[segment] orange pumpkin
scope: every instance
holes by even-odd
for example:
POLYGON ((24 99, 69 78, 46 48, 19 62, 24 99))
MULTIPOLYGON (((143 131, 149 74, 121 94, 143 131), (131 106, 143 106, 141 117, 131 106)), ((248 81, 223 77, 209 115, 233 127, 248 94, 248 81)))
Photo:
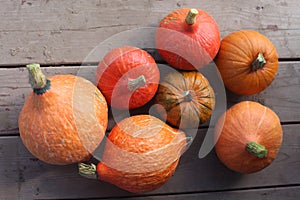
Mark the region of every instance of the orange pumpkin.
POLYGON ((193 70, 204 66, 213 60, 219 50, 220 44, 220 34, 219 29, 214 19, 206 12, 199 9, 181 8, 170 13, 162 19, 157 30, 156 37, 156 47, 162 58, 172 66, 178 69, 187 70, 193 70))
POLYGON ((258 93, 262 91, 270 85, 276 76, 278 69, 278 55, 274 46, 267 37, 255 31, 249 30, 242 30, 231 33, 222 40, 219 52, 216 58, 216 64, 219 70, 225 85, 228 89, 237 94, 244 95, 250 95, 258 93))
POLYGON ((172 125, 181 128, 197 128, 201 124, 207 121, 210 117, 215 105, 215 97, 213 89, 210 85, 207 79, 199 72, 191 71, 193 72, 172 72, 166 75, 162 81, 160 85, 157 93, 155 98, 156 102, 156 107, 159 114, 168 122, 172 125))
POLYGON ((101 141, 105 133, 108 119, 108 110, 106 101, 100 91, 90 82, 82 78, 71 75, 57 75, 47 79, 42 73, 39 64, 32 64, 27 66, 29 73, 30 82, 32 86, 33 90, 28 96, 21 111, 18 122, 20 135, 24 144, 31 153, 39 159, 49 164, 64 165, 86 160, 90 158, 92 153, 97 147, 101 141))
POLYGON ((92 165, 80 164, 79 167, 80 174, 94 178, 96 174, 99 180, 105 181, 115 185, 125 190, 135 193, 142 193, 151 191, 156 189, 165 183, 175 171, 180 157, 186 145, 186 138, 184 132, 172 128, 160 120, 150 115, 137 115, 125 119, 119 122, 112 130, 109 134, 104 150, 102 161, 98 163, 96 167, 92 165))
POLYGON ((218 138, 215 148, 217 155, 221 161, 223 163, 230 169, 242 173, 251 173, 259 171, 270 165, 277 155, 282 142, 282 128, 278 116, 270 109, 258 103, 250 101, 243 101, 233 106, 224 113, 218 121, 216 127, 216 139, 218 138))
POLYGON ((107 100, 108 104, 115 108, 122 109, 132 109, 140 107, 144 105, 153 98, 157 89, 160 76, 159 70, 154 60, 149 53, 136 47, 128 46, 122 46, 109 52, 98 65, 96 77, 97 85, 107 100))

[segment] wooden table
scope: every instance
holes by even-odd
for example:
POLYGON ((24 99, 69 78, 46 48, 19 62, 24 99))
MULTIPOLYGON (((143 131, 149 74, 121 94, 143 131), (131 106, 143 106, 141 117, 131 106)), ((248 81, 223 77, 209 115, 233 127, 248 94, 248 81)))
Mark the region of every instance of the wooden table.
MULTIPOLYGON (((189 200, 204 199, 278 199, 293 200, 300 199, 300 59, 300 0, 279 0, 251 1, 229 0, 224 1, 214 0, 105 0, 95 0, 83 1, 67 0, 63 1, 55 0, 14 0, 8 1, 0 0, 0 137, 0 199, 88 199, 92 198, 105 199, 115 199, 119 198, 136 200, 141 199, 185 199, 189 200), (255 174, 243 175, 232 172, 223 166, 217 158, 214 151, 202 159, 198 159, 198 152, 208 127, 201 127, 192 145, 182 157, 179 165, 173 177, 162 187, 150 193, 139 195, 129 193, 107 183, 86 179, 77 174, 77 165, 61 166, 50 166, 34 158, 24 147, 19 137, 17 122, 18 116, 26 97, 31 90, 28 81, 28 74, 24 66, 29 63, 35 62, 43 64, 43 70, 47 76, 58 74, 77 74, 81 64, 94 47, 111 36, 124 31, 142 27, 156 27, 163 16, 179 7, 193 7, 200 8, 210 13, 218 23, 222 37, 236 30, 243 29, 253 29, 265 34, 274 44, 278 51, 280 59, 278 75, 272 85, 260 94, 247 97, 227 93, 228 106, 243 100, 252 100, 257 101, 273 109, 280 117, 284 133, 283 143, 278 156, 271 166, 255 174)), ((88 79, 93 79, 93 74, 87 74, 88 79)))

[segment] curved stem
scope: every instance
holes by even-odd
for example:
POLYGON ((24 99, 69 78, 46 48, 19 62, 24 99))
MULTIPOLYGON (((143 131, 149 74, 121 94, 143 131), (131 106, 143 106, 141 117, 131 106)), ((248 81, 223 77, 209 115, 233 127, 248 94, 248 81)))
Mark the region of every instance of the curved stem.
POLYGON ((188 102, 192 101, 192 96, 190 90, 186 90, 188 91, 184 91, 182 94, 183 96, 183 100, 184 102, 188 102))
POLYGON ((97 179, 98 176, 97 175, 96 165, 92 164, 78 163, 78 166, 79 174, 84 177, 91 179, 97 179))
POLYGON ((42 72, 39 64, 30 64, 26 65, 26 67, 28 69, 29 75, 29 82, 31 85, 31 86, 36 94, 41 95, 39 94, 44 94, 50 87, 50 81, 46 79, 45 75, 42 72))
POLYGON ((29 81, 33 89, 40 89, 44 87, 45 87, 46 83, 46 78, 44 74, 42 72, 39 64, 29 64, 25 66, 28 69, 29 73, 29 81))
POLYGON ((263 68, 266 63, 266 61, 262 53, 259 53, 257 57, 252 63, 252 71, 255 71, 259 69, 263 68))
POLYGON ((259 144, 255 142, 248 142, 246 146, 246 150, 253 155, 259 158, 266 158, 267 156, 268 151, 264 146, 259 144))
POLYGON ((185 19, 186 23, 190 25, 194 24, 196 21, 196 17, 198 13, 198 10, 196 9, 190 9, 190 10, 185 19))
POLYGON ((143 75, 139 76, 138 78, 130 80, 127 85, 127 88, 130 89, 128 90, 132 92, 137 89, 144 85, 145 85, 146 81, 145 76, 143 75))

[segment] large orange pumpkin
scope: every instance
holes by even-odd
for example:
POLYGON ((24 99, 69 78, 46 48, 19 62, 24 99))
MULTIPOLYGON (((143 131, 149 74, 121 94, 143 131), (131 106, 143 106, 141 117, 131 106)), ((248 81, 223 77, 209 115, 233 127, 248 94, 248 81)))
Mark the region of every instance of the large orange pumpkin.
POLYGON ((233 106, 224 113, 218 121, 216 128, 216 139, 218 138, 215 148, 217 155, 221 161, 223 163, 230 169, 242 173, 251 173, 259 171, 270 165, 277 155, 282 142, 282 128, 278 116, 270 109, 258 103, 250 101, 243 101, 233 106))
MULTIPOLYGON (((86 176, 97 175, 99 180, 105 181, 115 185, 125 190, 135 193, 142 193, 151 191, 158 188, 166 182, 174 172, 178 163, 179 159, 187 143, 185 135, 182 131, 172 128, 160 120, 150 115, 138 115, 123 119, 112 130, 109 134, 104 150, 102 161, 98 163, 96 168, 94 165, 79 164, 79 170, 82 175, 86 176)), ((94 176, 90 178, 95 178, 94 176)))
POLYGON ((163 79, 160 85, 157 93, 155 98, 156 102, 156 107, 160 115, 168 122, 172 125, 181 128, 197 128, 201 124, 207 121, 210 117, 214 108, 215 104, 215 97, 213 89, 210 85, 207 79, 199 72, 193 71, 189 72, 172 72, 166 75, 163 79))
POLYGON ((219 70, 225 85, 228 89, 237 94, 244 95, 250 95, 258 93, 262 91, 270 85, 276 76, 278 69, 278 55, 274 46, 267 37, 253 30, 242 30, 231 33, 222 40, 219 52, 216 58, 216 64, 219 70))
POLYGON ((105 133, 107 125, 108 117, 107 104, 101 92, 89 81, 82 78, 71 75, 57 75, 46 79, 41 70, 38 64, 27 65, 30 81, 34 91, 29 94, 20 113, 18 122, 20 135, 24 144, 31 153, 39 159, 47 163, 61 165, 74 163, 86 160, 90 158, 92 153, 100 143, 105 133))
POLYGON ((97 85, 111 106, 120 109, 134 109, 142 106, 151 100, 157 90, 160 76, 159 70, 153 58, 145 51, 136 47, 128 46, 124 46, 119 48, 114 49, 108 53, 98 65, 96 77, 97 85))
POLYGON ((207 64, 213 60, 219 50, 220 44, 220 33, 217 25, 214 19, 206 12, 199 9, 182 8, 172 12, 162 19, 157 30, 156 37, 156 47, 162 58, 172 66, 178 69, 187 70, 194 70, 195 68, 199 68, 207 64))

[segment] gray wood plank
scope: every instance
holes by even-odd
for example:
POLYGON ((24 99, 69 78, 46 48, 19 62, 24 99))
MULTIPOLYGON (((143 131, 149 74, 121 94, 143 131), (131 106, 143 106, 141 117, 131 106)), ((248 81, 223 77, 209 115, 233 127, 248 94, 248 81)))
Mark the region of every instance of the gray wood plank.
MULTIPOLYGON (((265 34, 274 44, 282 58, 300 58, 299 46, 300 42, 300 26, 298 22, 300 19, 299 0, 286 0, 278 1, 268 0, 262 1, 258 0, 241 2, 234 0, 225 1, 211 0, 196 1, 190 0, 181 1, 165 0, 99 0, 83 1, 67 0, 62 2, 58 0, 47 1, 17 0, 9 1, 1 0, 0 17, 0 65, 17 65, 32 62, 37 62, 47 64, 52 63, 81 63, 93 48, 111 36, 126 30, 143 27, 156 27, 161 19, 170 12, 181 7, 193 7, 203 9, 212 15, 218 24, 223 37, 232 32, 241 29, 253 29, 265 34)), ((150 34, 137 45, 152 46, 154 34, 150 34)))
MULTIPOLYGON (((227 92, 228 107, 242 100, 249 100, 258 101, 274 110, 279 116, 282 122, 300 122, 300 102, 299 98, 300 92, 299 86, 300 82, 300 62, 280 62, 279 71, 278 75, 272 84, 264 91, 258 95, 248 96, 240 96, 227 92)), ((17 119, 26 97, 31 90, 28 81, 28 71, 23 67, 19 68, 0 68, 0 134, 15 134, 18 130, 17 119)), ((82 66, 66 67, 63 66, 59 67, 46 67, 42 68, 46 76, 51 76, 57 74, 70 74, 82 76, 93 82, 94 82, 94 77, 96 66, 82 66)), ((152 102, 149 102, 144 108, 133 111, 133 114, 144 113, 151 109, 152 102)), ((109 130, 115 124, 114 120, 110 117, 109 126, 109 130)))
MULTIPOLYGON (((283 144, 277 157, 271 165, 260 172, 254 174, 242 175, 231 171, 221 164, 213 151, 209 155, 202 159, 198 159, 198 151, 206 131, 205 129, 200 130, 191 146, 182 157, 175 173, 164 186, 146 195, 160 195, 186 193, 192 193, 207 192, 253 188, 266 187, 272 187, 288 185, 300 185, 300 159, 299 155, 300 145, 299 124, 297 125, 287 125, 283 126, 284 135, 283 144)), ((77 165, 59 166, 54 166, 45 164, 34 158, 31 154, 27 152, 17 135, 9 137, 0 137, 0 191, 1 199, 10 199, 10 197, 16 197, 20 199, 33 199, 92 198, 125 197, 132 197, 137 195, 129 193, 109 184, 84 178, 77 174, 77 165)), ((291 195, 300 194, 292 192, 291 195)))
POLYGON ((214 192, 208 193, 182 194, 166 195, 162 196, 162 195, 155 196, 137 197, 122 198, 120 199, 127 200, 170 200, 215 200, 254 200, 252 199, 265 200, 269 199, 272 200, 296 200, 300 198, 300 186, 293 187, 288 187, 260 189, 237 190, 237 191, 214 192))
POLYGON ((237 95, 227 90, 228 107, 229 107, 238 102, 246 100, 250 100, 260 102, 260 103, 269 107, 277 113, 280 118, 282 122, 299 122, 300 116, 300 62, 280 62, 277 76, 270 86, 260 93, 255 95, 247 96, 237 95))

